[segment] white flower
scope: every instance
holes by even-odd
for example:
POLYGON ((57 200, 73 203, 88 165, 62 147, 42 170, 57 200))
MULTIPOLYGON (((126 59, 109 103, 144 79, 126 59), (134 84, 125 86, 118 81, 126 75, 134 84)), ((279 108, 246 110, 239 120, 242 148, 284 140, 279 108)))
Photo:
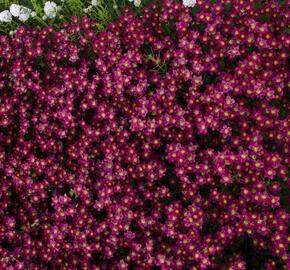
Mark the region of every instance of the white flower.
POLYGON ((11 22, 12 20, 12 15, 9 10, 5 10, 1 12, 0 13, 0 22, 11 22))
POLYGON ((13 16, 15 17, 19 17, 21 8, 21 6, 17 4, 12 4, 10 7, 10 11, 13 16))
POLYGON ((57 6, 55 2, 49 1, 45 3, 44 10, 45 13, 48 18, 55 18, 56 16, 57 10, 57 6))
POLYGON ((28 7, 21 6, 20 11, 19 20, 23 22, 27 21, 30 16, 31 12, 32 12, 31 9, 27 8, 28 7))
POLYGON ((37 15, 38 14, 34 11, 33 12, 32 11, 30 15, 32 16, 30 17, 36 17, 37 15))
POLYGON ((101 3, 100 2, 99 0, 92 0, 91 3, 92 6, 96 6, 101 3))
POLYGON ((134 4, 137 8, 138 7, 141 5, 141 0, 134 0, 134 4))
POLYGON ((90 4, 87 8, 83 9, 84 12, 87 13, 91 11, 92 7, 90 4))
POLYGON ((194 7, 197 1, 195 0, 183 0, 183 6, 186 7, 194 7))
POLYGON ((27 21, 29 19, 30 15, 30 13, 21 13, 19 16, 19 20, 23 22, 27 21))
POLYGON ((24 22, 24 21, 28 20, 32 11, 28 8, 20 5, 14 4, 13 3, 10 7, 10 12, 14 17, 18 17, 20 21, 24 22))

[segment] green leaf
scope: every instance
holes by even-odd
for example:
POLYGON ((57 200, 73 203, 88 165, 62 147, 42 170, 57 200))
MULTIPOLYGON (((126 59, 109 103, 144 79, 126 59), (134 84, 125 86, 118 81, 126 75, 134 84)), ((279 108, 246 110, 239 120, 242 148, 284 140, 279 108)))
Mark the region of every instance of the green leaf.
POLYGON ((70 189, 69 194, 72 198, 77 198, 78 196, 76 192, 72 189, 70 189))

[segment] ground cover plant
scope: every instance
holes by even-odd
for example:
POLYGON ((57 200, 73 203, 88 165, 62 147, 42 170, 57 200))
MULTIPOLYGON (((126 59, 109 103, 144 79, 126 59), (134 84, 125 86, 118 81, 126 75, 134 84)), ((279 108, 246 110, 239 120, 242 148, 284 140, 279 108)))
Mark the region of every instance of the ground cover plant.
MULTIPOLYGON (((95 30, 104 30, 109 22, 116 19, 121 13, 123 7, 129 5, 136 13, 140 13, 142 6, 147 5, 154 0, 83 0, 58 0, 54 1, 32 0, 22 0, 18 1, 4 0, 0 0, 0 33, 3 33, 13 35, 18 26, 25 25, 31 25, 35 27, 42 27, 52 25, 57 28, 62 26, 63 22, 69 21, 71 17, 76 16, 81 17, 85 15, 95 20, 95 30)), ((187 7, 189 5, 185 3, 187 7)))
POLYGON ((136 12, 127 7, 101 31, 96 28, 97 21, 89 16, 75 17, 54 26, 36 27, 30 24, 18 27, 13 35, 0 35, 0 269, 119 269, 198 270, 202 269, 231 270, 289 269, 290 263, 287 251, 290 240, 288 227, 289 215, 289 86, 288 78, 289 50, 289 5, 274 1, 197 1, 193 8, 186 8, 181 1, 156 1, 136 12))

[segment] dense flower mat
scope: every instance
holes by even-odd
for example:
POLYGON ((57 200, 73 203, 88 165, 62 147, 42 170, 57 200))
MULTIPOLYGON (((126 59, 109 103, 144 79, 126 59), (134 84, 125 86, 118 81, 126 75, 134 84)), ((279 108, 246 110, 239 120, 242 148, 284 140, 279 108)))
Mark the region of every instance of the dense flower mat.
POLYGON ((159 7, 156 3, 144 8, 142 17, 138 18, 128 9, 102 33, 95 33, 93 20, 74 18, 61 29, 50 27, 39 30, 27 27, 18 29, 13 37, 0 36, 0 269, 163 269, 198 269, 239 270, 246 269, 289 269, 287 224, 289 219, 288 204, 289 125, 287 83, 287 60, 290 40, 286 30, 289 17, 286 5, 281 6, 274 1, 259 2, 249 1, 215 1, 214 5, 208 1, 200 0, 194 9, 186 9, 179 3, 167 0, 159 7))

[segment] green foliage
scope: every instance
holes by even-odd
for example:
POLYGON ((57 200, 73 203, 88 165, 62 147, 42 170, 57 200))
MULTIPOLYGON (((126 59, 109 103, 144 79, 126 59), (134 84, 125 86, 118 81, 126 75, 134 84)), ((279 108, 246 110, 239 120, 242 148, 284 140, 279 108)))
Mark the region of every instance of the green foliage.
POLYGON ((154 52, 150 47, 151 51, 147 56, 145 60, 148 62, 151 62, 153 64, 152 71, 154 71, 163 74, 165 73, 167 69, 167 65, 166 61, 162 60, 160 53, 161 52, 154 52))
POLYGON ((82 16, 84 15, 84 11, 83 10, 85 7, 84 2, 80 0, 66 0, 64 5, 68 13, 64 15, 78 16, 82 16))
POLYGON ((41 4, 40 5, 40 1, 34 0, 30 0, 32 8, 37 14, 43 14, 43 8, 41 4))
POLYGON ((113 13, 108 6, 109 5, 103 4, 95 7, 88 12, 88 15, 93 18, 96 22, 96 26, 99 31, 104 30, 109 22, 113 20, 114 15, 113 13))
POLYGON ((76 192, 72 189, 70 189, 69 194, 71 198, 78 198, 78 196, 76 192))
POLYGON ((57 28, 61 26, 63 22, 68 21, 74 16, 80 17, 86 15, 92 18, 97 22, 96 26, 99 31, 105 29, 108 24, 120 15, 124 6, 130 5, 137 14, 140 15, 142 6, 146 5, 155 0, 142 0, 141 6, 137 8, 127 0, 98 0, 98 4, 95 6, 91 6, 91 0, 66 0, 62 2, 61 0, 52 0, 61 8, 57 13, 57 17, 53 19, 45 18, 45 14, 43 9, 44 5, 47 0, 0 0, 0 12, 9 9, 11 4, 19 4, 31 9, 32 11, 36 12, 37 16, 32 18, 32 16, 24 23, 13 17, 13 21, 9 23, 0 22, 0 34, 11 34, 19 26, 23 24, 42 27, 49 25, 53 25, 57 28))

